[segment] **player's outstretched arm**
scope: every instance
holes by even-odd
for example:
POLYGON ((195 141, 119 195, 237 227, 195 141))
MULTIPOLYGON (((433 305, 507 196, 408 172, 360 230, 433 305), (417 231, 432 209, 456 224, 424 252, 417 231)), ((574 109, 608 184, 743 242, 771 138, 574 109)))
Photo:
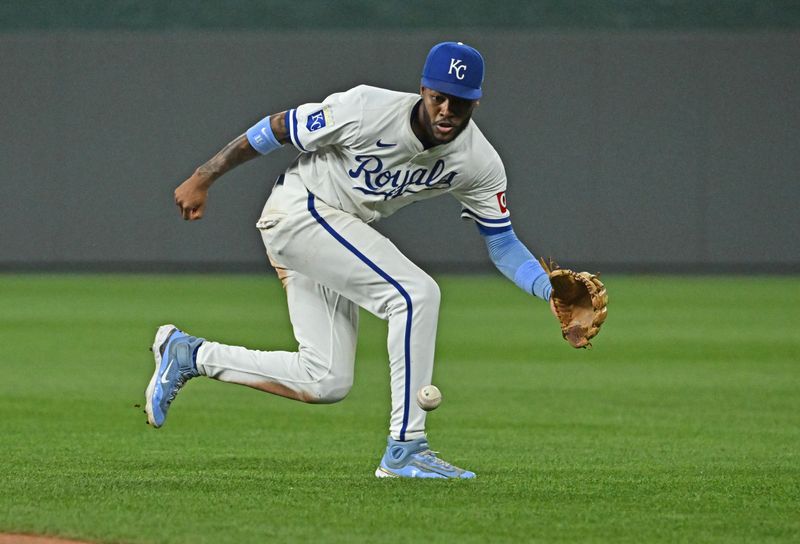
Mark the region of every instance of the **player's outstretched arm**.
POLYGON ((477 226, 486 243, 489 254, 496 267, 508 278, 526 292, 534 295, 549 302, 552 287, 547 273, 533 255, 517 237, 511 227, 495 229, 477 226))
POLYGON ((239 165, 279 147, 290 140, 285 125, 285 111, 268 117, 229 143, 213 157, 199 168, 174 191, 175 201, 184 220, 198 220, 203 216, 210 187, 222 175, 239 165))

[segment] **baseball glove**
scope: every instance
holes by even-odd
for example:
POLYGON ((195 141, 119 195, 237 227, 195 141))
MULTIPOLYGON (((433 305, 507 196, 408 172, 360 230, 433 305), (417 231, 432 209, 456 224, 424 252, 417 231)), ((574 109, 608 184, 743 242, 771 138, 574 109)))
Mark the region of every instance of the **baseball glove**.
POLYGON ((541 263, 548 274, 552 285, 551 299, 555 313, 560 323, 562 335, 574 348, 586 348, 591 347, 590 340, 598 334, 600 328, 607 316, 607 305, 608 301, 607 292, 604 285, 596 275, 585 272, 577 272, 567 269, 559 268, 557 264, 551 260, 549 265, 540 259, 541 263))

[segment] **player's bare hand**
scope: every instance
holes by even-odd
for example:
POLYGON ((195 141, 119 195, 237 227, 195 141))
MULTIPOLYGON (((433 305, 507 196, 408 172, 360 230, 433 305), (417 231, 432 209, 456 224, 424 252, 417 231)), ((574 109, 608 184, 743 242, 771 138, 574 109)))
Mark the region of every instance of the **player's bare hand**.
POLYGON ((175 202, 184 220, 198 220, 202 218, 205 208, 208 195, 208 186, 204 179, 196 174, 194 174, 180 185, 174 192, 175 202))

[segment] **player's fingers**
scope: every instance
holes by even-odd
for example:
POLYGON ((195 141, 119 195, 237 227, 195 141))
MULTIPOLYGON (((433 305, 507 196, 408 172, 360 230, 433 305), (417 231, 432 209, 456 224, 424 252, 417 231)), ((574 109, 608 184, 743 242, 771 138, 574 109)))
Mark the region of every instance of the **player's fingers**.
POLYGON ((192 220, 197 220, 201 219, 203 215, 203 211, 202 207, 198 207, 196 208, 192 208, 190 211, 189 219, 192 220))

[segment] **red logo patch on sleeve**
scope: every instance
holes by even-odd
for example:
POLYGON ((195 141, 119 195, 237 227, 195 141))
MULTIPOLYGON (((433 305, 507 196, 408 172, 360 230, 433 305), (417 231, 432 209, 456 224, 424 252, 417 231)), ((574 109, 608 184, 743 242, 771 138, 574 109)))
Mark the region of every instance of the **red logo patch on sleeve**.
POLYGON ((496 194, 496 195, 501 213, 505 213, 508 211, 507 208, 507 203, 506 196, 505 192, 500 192, 496 194))

